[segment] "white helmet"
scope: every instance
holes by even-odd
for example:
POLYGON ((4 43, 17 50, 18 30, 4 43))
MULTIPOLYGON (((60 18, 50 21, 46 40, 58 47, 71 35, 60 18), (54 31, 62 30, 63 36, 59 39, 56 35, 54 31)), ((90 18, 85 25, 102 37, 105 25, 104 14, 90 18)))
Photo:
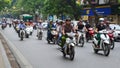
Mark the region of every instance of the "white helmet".
POLYGON ((99 18, 99 21, 104 21, 104 18, 99 18))

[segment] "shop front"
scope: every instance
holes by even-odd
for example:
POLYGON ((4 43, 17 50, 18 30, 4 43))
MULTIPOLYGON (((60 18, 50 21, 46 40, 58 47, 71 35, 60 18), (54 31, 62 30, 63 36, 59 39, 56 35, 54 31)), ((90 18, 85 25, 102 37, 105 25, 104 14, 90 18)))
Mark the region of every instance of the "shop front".
MULTIPOLYGON (((119 19, 115 17, 117 16, 115 15, 111 15, 111 7, 97 7, 95 10, 99 18, 103 17, 101 18, 107 18, 107 20, 108 20, 112 23, 118 23, 116 21, 119 19)), ((83 15, 83 19, 84 21, 84 16, 88 16, 88 19, 91 24, 95 23, 95 16, 92 10, 93 9, 87 8, 89 9, 85 9, 84 8, 83 13, 82 17, 83 15)))

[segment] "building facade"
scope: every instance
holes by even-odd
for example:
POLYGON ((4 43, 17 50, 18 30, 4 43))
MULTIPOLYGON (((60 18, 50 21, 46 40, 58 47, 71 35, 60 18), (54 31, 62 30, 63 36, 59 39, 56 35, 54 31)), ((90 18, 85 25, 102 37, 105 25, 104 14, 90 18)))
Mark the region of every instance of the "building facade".
POLYGON ((90 5, 93 5, 94 7, 94 9, 99 18, 104 17, 108 19, 111 23, 115 23, 120 24, 120 11, 119 13, 120 7, 120 2, 119 4, 120 1, 118 0, 91 0, 91 4, 87 2, 89 1, 86 0, 81 0, 80 4, 81 3, 82 6, 83 4, 83 10, 82 15, 84 20, 88 20, 87 19, 91 22, 89 23, 94 23, 95 19, 95 15, 93 11, 93 7, 92 9, 90 5))

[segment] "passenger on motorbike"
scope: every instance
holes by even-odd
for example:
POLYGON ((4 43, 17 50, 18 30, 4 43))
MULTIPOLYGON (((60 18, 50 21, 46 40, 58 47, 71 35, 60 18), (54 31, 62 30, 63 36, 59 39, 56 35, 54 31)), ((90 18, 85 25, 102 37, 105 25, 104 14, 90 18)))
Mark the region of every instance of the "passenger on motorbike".
POLYGON ((18 24, 18 30, 19 28, 18 33, 19 38, 20 36, 20 31, 21 29, 25 29, 26 27, 26 26, 23 21, 19 21, 21 22, 18 24))
POLYGON ((57 26, 58 38, 57 42, 59 46, 60 39, 61 41, 62 33, 62 26, 63 22, 61 21, 57 23, 57 26))
POLYGON ((100 35, 102 35, 98 32, 107 28, 106 27, 104 24, 106 24, 102 21, 99 21, 101 22, 97 25, 96 26, 97 38, 98 42, 97 46, 99 49, 100 42, 101 38, 100 40, 100 35))
POLYGON ((51 32, 52 28, 56 28, 56 27, 53 23, 53 21, 50 21, 47 26, 47 40, 52 40, 52 36, 51 32))
POLYGON ((61 46, 63 50, 65 48, 63 47, 67 47, 65 45, 66 37, 67 39, 66 33, 74 32, 74 29, 72 25, 71 24, 71 20, 70 19, 66 19, 65 24, 64 26, 63 24, 62 33, 62 40, 61 38, 62 41, 61 46))

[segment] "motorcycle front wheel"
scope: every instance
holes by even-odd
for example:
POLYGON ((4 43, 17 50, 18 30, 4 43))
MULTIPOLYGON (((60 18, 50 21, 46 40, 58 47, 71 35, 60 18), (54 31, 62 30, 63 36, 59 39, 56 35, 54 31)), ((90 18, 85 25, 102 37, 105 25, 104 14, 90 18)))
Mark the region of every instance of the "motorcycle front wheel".
POLYGON ((111 43, 111 47, 109 48, 114 49, 115 43, 112 39, 111 43))
POLYGON ((24 34, 25 33, 21 32, 21 38, 20 36, 21 42, 23 40, 23 36, 24 34))
POLYGON ((108 56, 110 52, 110 46, 109 45, 104 43, 103 49, 105 57, 106 56, 108 56))
POLYGON ((70 59, 71 60, 73 60, 75 55, 75 53, 74 48, 71 48, 70 59))

